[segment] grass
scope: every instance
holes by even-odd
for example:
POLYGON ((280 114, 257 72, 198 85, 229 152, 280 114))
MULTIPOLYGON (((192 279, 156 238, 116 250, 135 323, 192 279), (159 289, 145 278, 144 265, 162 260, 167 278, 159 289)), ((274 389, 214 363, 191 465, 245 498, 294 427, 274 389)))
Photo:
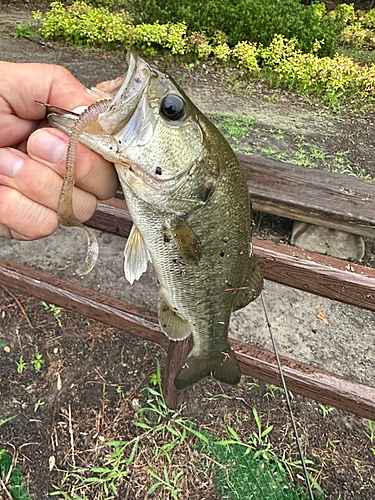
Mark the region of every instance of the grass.
POLYGON ((22 471, 16 464, 15 458, 11 458, 5 449, 0 449, 0 496, 2 499, 2 490, 6 492, 6 498, 12 498, 15 500, 31 500, 32 498, 28 492, 24 484, 22 471))
MULTIPOLYGON (((12 457, 9 455, 5 449, 0 448, 0 498, 3 498, 3 493, 6 498, 12 498, 15 500, 31 500, 32 498, 28 492, 24 484, 23 475, 21 469, 16 465, 17 459, 17 454, 12 457)), ((0 427, 15 418, 17 416, 13 416, 5 419, 0 419, 0 427)))
POLYGON ((69 500, 83 499, 108 500, 124 494, 124 488, 128 488, 132 479, 147 486, 147 495, 158 494, 160 498, 170 498, 177 500, 184 487, 187 477, 192 478, 194 470, 205 476, 214 473, 219 491, 223 494, 223 498, 244 500, 252 497, 273 500, 304 500, 308 498, 304 487, 293 483, 289 476, 291 468, 299 468, 299 462, 288 459, 279 460, 269 439, 273 425, 264 426, 255 408, 252 409, 254 429, 245 443, 232 426, 226 425, 223 439, 205 429, 198 430, 194 424, 181 416, 180 412, 169 409, 166 405, 163 396, 160 369, 158 364, 157 372, 151 375, 150 385, 142 390, 147 400, 138 408, 129 439, 110 441, 102 445, 102 450, 107 452, 98 465, 85 468, 75 467, 66 472, 61 484, 55 486, 55 490, 51 495, 69 500))
POLYGON ((222 114, 212 114, 208 116, 212 121, 229 141, 237 145, 239 144, 241 140, 248 136, 253 130, 258 121, 256 117, 249 117, 232 115, 222 114))
POLYGON ((52 313, 60 328, 62 328, 62 324, 60 318, 61 308, 53 304, 47 304, 46 302, 42 301, 41 304, 46 310, 52 313))
MULTIPOLYGON (((200 462, 202 469, 211 468, 216 479, 218 489, 225 498, 243 500, 252 498, 265 500, 269 499, 292 500, 308 500, 309 497, 304 487, 292 483, 284 467, 274 454, 266 437, 268 433, 272 430, 271 426, 262 431, 259 418, 255 411, 253 416, 257 419, 258 432, 254 431, 249 443, 243 443, 229 426, 228 431, 232 439, 217 441, 217 437, 208 432, 203 432, 208 442, 198 442, 197 447, 201 455, 208 456, 200 462)), ((315 496, 317 500, 323 497, 322 493, 318 491, 315 496)), ((299 462, 289 462, 289 466, 296 466, 299 462)))

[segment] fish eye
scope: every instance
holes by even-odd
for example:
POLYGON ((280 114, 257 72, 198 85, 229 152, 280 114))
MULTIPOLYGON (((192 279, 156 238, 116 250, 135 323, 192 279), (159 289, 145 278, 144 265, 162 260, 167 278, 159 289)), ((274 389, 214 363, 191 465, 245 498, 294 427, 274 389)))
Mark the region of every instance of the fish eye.
POLYGON ((184 116, 185 112, 185 104, 183 100, 180 96, 173 94, 168 94, 163 100, 161 104, 160 111, 164 118, 171 121, 178 121, 184 116))

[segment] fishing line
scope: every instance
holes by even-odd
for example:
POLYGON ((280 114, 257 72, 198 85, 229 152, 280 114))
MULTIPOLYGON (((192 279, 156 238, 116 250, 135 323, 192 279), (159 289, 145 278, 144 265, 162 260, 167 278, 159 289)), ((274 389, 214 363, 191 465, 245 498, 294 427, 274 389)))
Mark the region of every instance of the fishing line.
POLYGON ((310 499, 314 500, 314 498, 308 473, 305 462, 302 449, 299 438, 291 406, 288 392, 286 386, 276 344, 273 334, 272 329, 264 299, 262 290, 260 294, 266 319, 272 342, 282 383, 285 395, 287 405, 291 419, 295 437, 297 444, 300 457, 309 493, 310 499))

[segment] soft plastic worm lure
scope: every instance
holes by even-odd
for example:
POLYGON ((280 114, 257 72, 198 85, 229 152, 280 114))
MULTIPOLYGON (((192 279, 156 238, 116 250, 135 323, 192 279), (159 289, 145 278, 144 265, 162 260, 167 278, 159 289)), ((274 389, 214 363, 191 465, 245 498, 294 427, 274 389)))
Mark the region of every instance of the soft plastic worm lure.
POLYGON ((77 274, 84 275, 90 272, 94 267, 98 257, 98 242, 94 234, 81 222, 75 217, 73 209, 73 190, 75 182, 75 172, 77 159, 78 141, 80 134, 88 127, 97 121, 99 115, 107 110, 111 104, 111 100, 101 100, 91 105, 81 114, 72 127, 66 153, 66 169, 62 187, 58 203, 58 215, 60 224, 67 227, 79 227, 85 231, 88 242, 88 249, 85 263, 81 268, 77 270, 77 274))

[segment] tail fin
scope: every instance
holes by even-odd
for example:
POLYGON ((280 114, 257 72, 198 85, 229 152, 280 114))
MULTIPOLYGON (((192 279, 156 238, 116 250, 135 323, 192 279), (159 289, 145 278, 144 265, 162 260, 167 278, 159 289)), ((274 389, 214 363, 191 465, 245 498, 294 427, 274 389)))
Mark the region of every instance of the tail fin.
POLYGON ((233 350, 229 346, 225 351, 204 357, 194 355, 194 348, 175 378, 174 384, 177 390, 183 390, 204 378, 211 375, 219 381, 233 385, 237 384, 240 380, 241 374, 238 361, 233 350))

